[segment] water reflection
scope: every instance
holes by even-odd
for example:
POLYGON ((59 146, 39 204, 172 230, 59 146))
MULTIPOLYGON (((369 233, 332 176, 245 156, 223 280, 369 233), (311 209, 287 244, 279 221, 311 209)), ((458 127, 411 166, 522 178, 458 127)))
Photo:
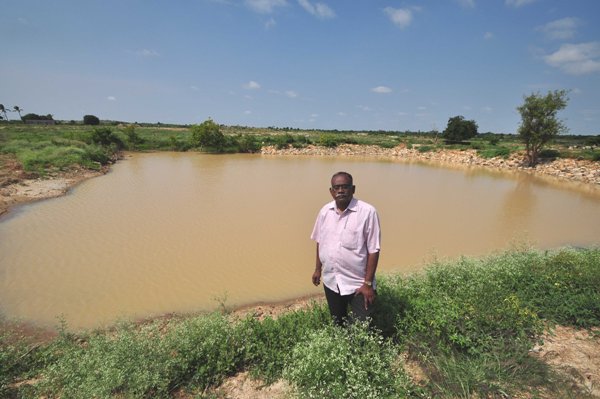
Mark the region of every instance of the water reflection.
POLYGON ((137 154, 116 165, 111 173, 79 185, 70 195, 22 207, 0 223, 0 311, 10 317, 20 317, 43 324, 55 324, 57 316, 63 315, 72 327, 91 327, 123 317, 143 317, 169 312, 185 312, 214 309, 225 296, 229 305, 282 300, 320 292, 309 283, 314 261, 314 244, 308 239, 317 210, 329 199, 329 176, 342 169, 352 172, 357 186, 356 197, 374 204, 380 212, 383 232, 380 271, 409 271, 420 267, 422 262, 434 256, 478 255, 506 247, 511 240, 525 235, 541 247, 599 244, 600 236, 600 193, 580 190, 571 186, 559 186, 523 173, 494 173, 475 168, 447 169, 414 163, 383 162, 369 159, 280 157, 264 157, 253 155, 168 154, 137 154))

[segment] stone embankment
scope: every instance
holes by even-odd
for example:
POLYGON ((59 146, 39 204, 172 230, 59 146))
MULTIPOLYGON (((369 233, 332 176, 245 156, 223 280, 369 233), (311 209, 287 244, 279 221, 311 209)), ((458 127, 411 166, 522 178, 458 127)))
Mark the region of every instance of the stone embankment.
POLYGON ((303 148, 295 148, 279 149, 273 146, 263 147, 261 153, 265 155, 287 155, 330 156, 367 157, 392 159, 402 161, 419 161, 450 166, 470 166, 487 168, 497 170, 517 170, 538 175, 550 176, 560 179, 600 186, 600 162, 570 159, 542 160, 536 167, 529 167, 525 165, 523 152, 515 153, 506 159, 498 157, 486 159, 479 156, 475 150, 447 150, 420 152, 416 149, 399 146, 392 148, 384 148, 376 146, 353 145, 345 144, 333 148, 329 148, 309 145, 303 148))

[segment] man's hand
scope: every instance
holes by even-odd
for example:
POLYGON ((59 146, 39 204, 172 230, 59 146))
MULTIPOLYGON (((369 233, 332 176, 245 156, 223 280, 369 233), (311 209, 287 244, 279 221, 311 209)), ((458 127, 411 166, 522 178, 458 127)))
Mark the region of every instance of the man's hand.
POLYGON ((315 270, 312 276, 312 283, 316 286, 318 286, 320 284, 321 276, 321 270, 317 270, 319 269, 315 270))
POLYGON ((375 302, 375 293, 374 289, 370 286, 365 284, 363 284, 360 288, 355 291, 355 295, 359 295, 362 294, 364 299, 364 302, 365 310, 368 310, 368 306, 375 302))

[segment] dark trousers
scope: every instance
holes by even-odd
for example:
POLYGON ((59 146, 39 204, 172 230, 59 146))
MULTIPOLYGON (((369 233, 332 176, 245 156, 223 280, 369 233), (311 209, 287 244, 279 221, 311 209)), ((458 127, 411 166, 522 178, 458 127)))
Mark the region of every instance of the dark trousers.
POLYGON ((341 326, 348 322, 355 320, 365 321, 372 314, 373 304, 369 305, 369 309, 365 309, 364 302, 364 296, 361 294, 357 295, 353 294, 347 295, 341 295, 325 286, 324 285, 325 294, 330 312, 333 320, 335 324, 341 326), (349 307, 351 309, 351 313, 349 316, 349 307))

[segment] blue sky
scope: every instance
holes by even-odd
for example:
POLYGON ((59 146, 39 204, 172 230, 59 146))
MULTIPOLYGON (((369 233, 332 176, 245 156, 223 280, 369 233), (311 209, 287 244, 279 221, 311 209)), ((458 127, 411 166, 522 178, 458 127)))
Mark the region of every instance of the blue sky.
POLYGON ((8 108, 18 105, 27 113, 53 114, 56 119, 79 120, 87 113, 106 119, 135 122, 199 123, 210 117, 220 124, 351 130, 444 130, 450 117, 460 115, 477 122, 480 132, 515 133, 521 120, 516 110, 528 93, 560 89, 571 89, 568 108, 559 114, 573 134, 600 134, 600 0, 215 0, 0 0, 0 102, 8 108))

